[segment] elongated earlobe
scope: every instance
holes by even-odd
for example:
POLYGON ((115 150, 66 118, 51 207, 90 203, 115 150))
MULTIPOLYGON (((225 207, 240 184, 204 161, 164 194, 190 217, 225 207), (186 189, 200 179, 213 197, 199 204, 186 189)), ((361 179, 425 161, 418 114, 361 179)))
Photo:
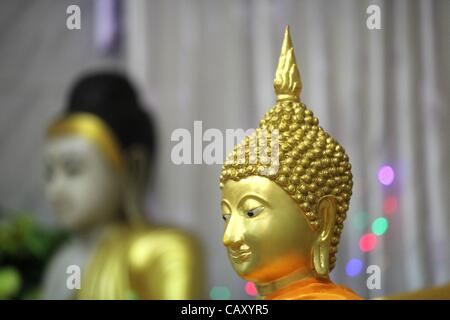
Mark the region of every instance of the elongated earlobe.
POLYGON ((127 152, 126 157, 127 169, 124 183, 125 205, 125 216, 131 221, 140 221, 142 218, 145 191, 148 177, 149 159, 144 149, 138 146, 134 146, 127 152))
POLYGON ((332 195, 321 197, 317 206, 317 211, 319 222, 318 237, 313 247, 313 266, 318 277, 323 278, 328 278, 328 276, 330 269, 329 265, 330 247, 331 240, 335 224, 336 212, 336 199, 332 195))
POLYGON ((321 244, 322 243, 318 242, 314 245, 313 250, 313 264, 316 275, 320 278, 328 278, 329 272, 329 246, 321 244))

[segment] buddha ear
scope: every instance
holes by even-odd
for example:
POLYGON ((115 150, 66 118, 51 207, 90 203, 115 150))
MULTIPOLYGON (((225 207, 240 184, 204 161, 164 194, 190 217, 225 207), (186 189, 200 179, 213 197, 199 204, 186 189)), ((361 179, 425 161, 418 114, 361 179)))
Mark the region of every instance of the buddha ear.
POLYGON ((149 162, 149 158, 147 153, 144 148, 139 146, 135 145, 130 147, 127 153, 127 163, 129 179, 131 179, 134 184, 140 188, 144 188, 147 183, 148 178, 149 162))
POLYGON ((142 209, 148 178, 149 170, 149 158, 145 149, 139 146, 131 146, 126 153, 126 173, 124 179, 125 209, 127 217, 131 219, 139 218, 143 214, 142 209))
POLYGON ((318 203, 317 208, 318 222, 319 220, 318 236, 313 246, 313 263, 315 271, 318 277, 324 278, 328 278, 329 270, 329 260, 331 239, 333 235, 337 210, 337 206, 335 197, 331 195, 328 195, 321 198, 318 203))

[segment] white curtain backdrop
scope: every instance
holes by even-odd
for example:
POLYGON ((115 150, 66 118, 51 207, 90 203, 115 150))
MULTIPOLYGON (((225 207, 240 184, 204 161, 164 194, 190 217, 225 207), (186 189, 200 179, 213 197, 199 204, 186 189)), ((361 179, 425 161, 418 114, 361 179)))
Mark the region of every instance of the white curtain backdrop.
POLYGON ((230 289, 232 298, 249 298, 244 291, 245 282, 236 276, 229 263, 222 243, 223 223, 220 214, 220 193, 218 182, 221 165, 176 165, 171 162, 171 133, 178 128, 187 128, 193 134, 194 120, 201 120, 204 129, 256 128, 259 119, 275 102, 272 84, 285 25, 289 23, 303 83, 302 99, 319 119, 321 126, 339 140, 349 155, 353 167, 354 191, 333 277, 336 282, 347 285, 363 296, 369 298, 450 282, 450 87, 450 1, 375 1, 342 0, 336 1, 282 1, 258 0, 236 1, 176 0, 128 1, 123 3, 123 52, 109 59, 101 58, 94 49, 93 40, 95 16, 92 1, 2 1, 0 5, 0 163, 0 205, 5 208, 22 209, 35 213, 44 223, 53 221, 43 195, 42 160, 42 134, 47 122, 61 110, 68 85, 81 72, 101 65, 126 70, 139 87, 143 99, 159 119, 160 145, 157 191, 148 198, 149 218, 158 223, 178 226, 196 234, 203 248, 207 265, 207 289, 222 285, 230 289), (398 198, 398 209, 388 217, 389 227, 372 252, 362 253, 358 244, 361 235, 370 231, 370 223, 383 214, 383 201, 388 195, 398 198), (65 8, 71 4, 78 4, 82 11, 82 30, 69 32, 65 27, 65 8), (381 9, 381 30, 367 30, 367 6, 377 4, 381 9), (381 289, 368 290, 365 270, 371 264, 381 268, 381 289), (386 163, 394 168, 396 177, 392 186, 382 186, 377 179, 378 169, 386 163), (363 271, 357 277, 349 277, 345 271, 347 262, 354 258, 363 260, 363 271), (367 224, 359 225, 365 212, 368 216, 367 224))

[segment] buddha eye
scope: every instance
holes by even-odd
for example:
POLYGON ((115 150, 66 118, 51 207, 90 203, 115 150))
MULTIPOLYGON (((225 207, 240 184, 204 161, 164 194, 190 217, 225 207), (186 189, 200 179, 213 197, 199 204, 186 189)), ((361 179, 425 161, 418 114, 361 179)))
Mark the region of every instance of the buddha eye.
POLYGON ((251 218, 256 217, 263 209, 264 211, 264 207, 262 206, 255 208, 247 211, 246 214, 247 217, 251 218))
POLYGON ((81 161, 78 159, 74 158, 70 158, 65 160, 64 163, 64 169, 66 174, 70 177, 74 177, 78 175, 82 172, 83 167, 81 161))

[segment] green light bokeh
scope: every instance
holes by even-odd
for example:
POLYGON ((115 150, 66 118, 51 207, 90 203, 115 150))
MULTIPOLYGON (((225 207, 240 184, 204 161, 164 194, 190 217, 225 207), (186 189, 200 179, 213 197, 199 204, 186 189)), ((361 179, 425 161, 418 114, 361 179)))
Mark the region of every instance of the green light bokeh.
POLYGON ((380 218, 375 219, 372 224, 372 231, 374 234, 379 236, 384 234, 387 231, 388 227, 389 224, 387 219, 383 217, 378 217, 380 218))
POLYGON ((360 232, 364 232, 369 225, 369 223, 370 215, 366 212, 363 211, 358 213, 354 216, 352 216, 351 224, 356 230, 360 232))
POLYGON ((229 300, 231 296, 230 290, 226 287, 222 286, 215 286, 217 287, 213 287, 210 292, 210 298, 213 300, 229 300))

